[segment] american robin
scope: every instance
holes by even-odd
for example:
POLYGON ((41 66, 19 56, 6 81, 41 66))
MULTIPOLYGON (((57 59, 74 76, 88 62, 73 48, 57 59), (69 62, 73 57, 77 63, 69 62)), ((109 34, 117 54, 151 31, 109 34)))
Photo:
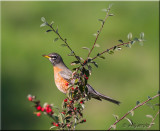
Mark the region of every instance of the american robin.
MULTIPOLYGON (((66 93, 67 93, 68 85, 66 83, 70 82, 70 80, 72 76, 72 71, 68 69, 66 65, 64 63, 62 58, 59 54, 55 53, 51 53, 47 55, 43 55, 43 57, 45 57, 49 59, 53 66, 54 73, 54 77, 55 83, 57 87, 61 92, 66 93)), ((120 103, 120 102, 111 98, 100 93, 95 90, 88 84, 85 86, 88 88, 88 92, 91 97, 97 99, 101 101, 101 99, 103 99, 119 105, 120 103)))

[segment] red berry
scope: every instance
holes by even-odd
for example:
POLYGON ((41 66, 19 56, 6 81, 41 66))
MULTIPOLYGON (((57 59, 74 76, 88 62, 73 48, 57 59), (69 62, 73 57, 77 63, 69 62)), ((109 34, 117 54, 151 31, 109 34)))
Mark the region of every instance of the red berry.
POLYGON ((41 113, 39 111, 36 115, 39 117, 40 115, 41 117, 41 113))
POLYGON ((70 124, 66 124, 68 125, 66 126, 70 128, 70 124))
POLYGON ((80 103, 83 104, 83 100, 81 100, 80 103))
POLYGON ((28 99, 30 101, 32 101, 33 100, 31 96, 29 96, 28 99))
POLYGON ((42 106, 41 111, 43 112, 45 110, 42 106))
POLYGON ((57 122, 55 126, 57 126, 58 128, 59 124, 57 122))
POLYGON ((71 105, 74 101, 72 100, 70 101, 71 105))
POLYGON ((55 122, 52 123, 55 127, 56 123, 55 122))
POLYGON ((70 84, 66 83, 64 84, 67 86, 70 84))
POLYGON ((41 106, 37 106, 37 110, 41 110, 41 106))
POLYGON ((78 109, 76 108, 75 106, 74 110, 78 109))
POLYGON ((47 114, 48 113, 52 112, 52 110, 49 106, 46 110, 47 114))
POLYGON ((73 86, 71 89, 74 90, 73 86))
POLYGON ((65 112, 62 112, 62 114, 65 114, 65 112))
POLYGON ((85 60, 83 64, 86 64, 86 60, 85 60))
POLYGON ((86 119, 84 119, 83 122, 86 122, 86 119))
POLYGON ((88 80, 88 77, 86 77, 86 80, 88 80))
POLYGON ((46 104, 46 107, 50 107, 49 103, 47 106, 46 104))
POLYGON ((64 102, 67 102, 67 99, 64 99, 64 102))

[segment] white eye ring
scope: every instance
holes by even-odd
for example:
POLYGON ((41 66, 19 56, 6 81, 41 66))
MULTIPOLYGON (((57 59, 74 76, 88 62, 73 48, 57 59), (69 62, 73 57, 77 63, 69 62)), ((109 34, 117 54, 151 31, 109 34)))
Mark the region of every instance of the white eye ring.
POLYGON ((55 60, 56 58, 57 60, 57 56, 51 56, 51 58, 55 60))

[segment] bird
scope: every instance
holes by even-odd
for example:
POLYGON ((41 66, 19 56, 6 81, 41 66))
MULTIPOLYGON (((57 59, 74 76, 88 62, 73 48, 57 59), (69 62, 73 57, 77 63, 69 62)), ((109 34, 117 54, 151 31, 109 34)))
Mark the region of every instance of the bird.
MULTIPOLYGON (((68 85, 65 83, 71 82, 70 80, 72 76, 72 71, 67 67, 63 61, 62 57, 57 53, 51 53, 47 55, 41 55, 44 57, 48 59, 51 63, 53 67, 54 73, 54 78, 55 84, 57 87, 61 92, 66 94, 67 93, 68 85)), ((102 99, 103 99, 118 105, 120 104, 120 102, 110 97, 104 95, 100 93, 94 89, 93 89, 91 85, 87 84, 86 86, 88 89, 89 96, 95 99, 102 101, 102 99)))

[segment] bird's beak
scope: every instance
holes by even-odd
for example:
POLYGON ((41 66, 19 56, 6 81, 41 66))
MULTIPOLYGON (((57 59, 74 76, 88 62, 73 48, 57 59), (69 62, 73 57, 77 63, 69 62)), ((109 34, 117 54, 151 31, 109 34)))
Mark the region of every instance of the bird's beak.
POLYGON ((52 58, 50 56, 46 55, 42 55, 42 56, 48 58, 52 58))

